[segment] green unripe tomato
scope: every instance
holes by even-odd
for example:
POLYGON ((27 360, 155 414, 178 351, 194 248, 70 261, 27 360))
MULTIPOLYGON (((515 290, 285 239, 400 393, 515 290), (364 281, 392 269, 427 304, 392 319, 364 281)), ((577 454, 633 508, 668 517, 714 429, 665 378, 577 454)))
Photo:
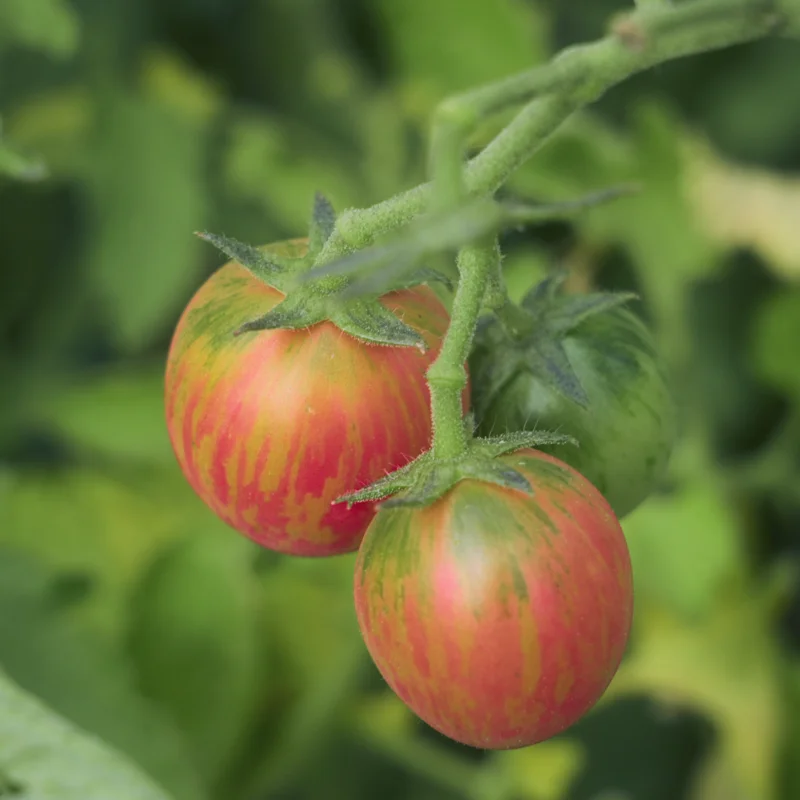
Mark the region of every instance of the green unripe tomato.
POLYGON ((649 330, 637 316, 622 307, 612 308, 584 319, 560 341, 588 402, 583 406, 569 398, 549 381, 526 367, 525 342, 508 342, 500 346, 478 342, 469 361, 473 385, 479 387, 497 358, 514 358, 520 365, 500 389, 488 397, 477 394, 474 398, 476 416, 481 435, 495 435, 514 430, 549 429, 575 437, 581 446, 567 445, 545 446, 539 448, 564 461, 588 478, 605 496, 619 518, 631 512, 649 495, 664 474, 676 434, 676 412, 663 365, 649 330))

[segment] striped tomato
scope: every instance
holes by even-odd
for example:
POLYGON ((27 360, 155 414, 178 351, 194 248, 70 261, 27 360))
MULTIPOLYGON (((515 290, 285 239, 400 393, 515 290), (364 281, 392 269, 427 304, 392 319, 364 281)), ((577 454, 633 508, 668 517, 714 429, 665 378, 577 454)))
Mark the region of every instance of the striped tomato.
MULTIPOLYGON (((301 330, 273 330, 231 335, 243 322, 262 315, 280 301, 282 295, 233 261, 220 268, 194 295, 179 321, 168 355, 165 395, 168 430, 180 466, 195 491, 223 521, 266 548, 297 555, 324 556, 355 550, 375 512, 373 503, 331 505, 336 497, 371 483, 420 454, 429 445, 431 432, 429 397, 424 373, 437 354, 450 317, 432 290, 423 286, 388 294, 380 301, 421 334, 430 349, 373 345, 357 340, 326 321, 301 330)), ((281 253, 297 243, 273 244, 281 253)))
POLYGON ((620 664, 629 634, 633 604, 631 566, 622 530, 608 503, 584 477, 556 458, 534 450, 523 450, 500 458, 526 476, 534 488, 535 495, 472 480, 458 482, 444 497, 428 507, 399 507, 380 511, 365 535, 358 556, 355 575, 355 602, 360 627, 369 651, 388 684, 415 713, 435 729, 461 743, 487 749, 518 748, 542 741, 566 729, 598 701, 620 664))

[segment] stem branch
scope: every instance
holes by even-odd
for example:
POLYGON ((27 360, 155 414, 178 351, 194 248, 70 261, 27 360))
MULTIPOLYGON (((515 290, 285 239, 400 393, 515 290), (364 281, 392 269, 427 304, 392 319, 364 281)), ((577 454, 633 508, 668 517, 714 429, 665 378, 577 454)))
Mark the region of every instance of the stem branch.
MULTIPOLYGON (((548 137, 574 112, 594 101, 627 77, 661 63, 681 57, 754 40, 782 31, 790 35, 800 35, 800 0, 687 0, 681 3, 639 3, 635 11, 617 19, 604 39, 564 50, 546 64, 445 100, 435 115, 431 147, 431 169, 439 191, 437 206, 459 192, 457 169, 462 170, 465 190, 472 195, 491 193, 538 150, 548 137), (525 102, 523 110, 486 148, 463 168, 464 143, 477 124, 488 115, 525 102)), ((352 209, 343 213, 318 262, 325 263, 372 244, 377 238, 407 225, 430 206, 434 186, 428 182, 367 209, 352 209)))
MULTIPOLYGON (((599 41, 566 49, 548 63, 514 76, 446 99, 435 112, 429 154, 431 181, 366 210, 350 210, 341 215, 316 264, 325 264, 371 245, 379 237, 404 226, 424 212, 446 212, 468 198, 492 195, 570 116, 631 75, 666 61, 753 40, 781 31, 791 35, 800 35, 800 0, 688 0, 675 4, 662 0, 637 0, 635 10, 614 20, 608 35, 599 41), (468 137, 485 117, 515 105, 524 105, 515 118, 474 158, 464 165, 468 137)), ((485 294, 491 281, 492 304, 501 306, 503 292, 498 290, 499 252, 495 238, 488 244, 476 230, 474 243, 461 248, 458 258, 460 278, 453 304, 451 322, 440 353, 427 372, 431 396, 434 438, 432 447, 434 459, 454 459, 465 453, 469 443, 461 418, 461 394, 467 379, 464 368, 485 294)))

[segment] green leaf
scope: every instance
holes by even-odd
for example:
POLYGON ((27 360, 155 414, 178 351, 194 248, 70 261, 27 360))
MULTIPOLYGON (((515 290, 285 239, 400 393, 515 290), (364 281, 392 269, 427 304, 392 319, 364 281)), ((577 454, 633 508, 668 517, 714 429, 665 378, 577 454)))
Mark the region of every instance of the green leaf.
POLYGON ((769 602, 763 602, 771 594, 769 585, 734 582, 702 622, 681 620, 662 606, 637 597, 638 607, 630 651, 606 693, 604 701, 609 702, 618 697, 648 695, 668 708, 684 708, 705 715, 716 729, 714 748, 709 757, 699 765, 690 800, 729 800, 735 796, 749 800, 774 800, 777 780, 775 768, 781 737, 782 700, 779 690, 779 661, 776 643, 771 633, 774 622, 769 602))
POLYGON ((498 753, 492 759, 502 768, 509 781, 515 788, 520 800, 564 800, 572 795, 570 791, 587 759, 582 745, 568 739, 557 739, 543 742, 534 747, 498 753))
POLYGON ((508 296, 512 302, 519 303, 532 285, 544 278, 550 268, 550 264, 547 255, 543 250, 527 247, 509 252, 503 259, 502 266, 502 272, 508 296))
POLYGON ((118 92, 101 108, 93 158, 88 178, 94 234, 88 258, 92 284, 104 304, 107 317, 120 344, 133 351, 156 339, 177 313, 190 290, 199 264, 197 243, 189 233, 201 227, 206 213, 207 192, 204 182, 206 142, 206 129, 163 104, 118 92))
MULTIPOLYGON (((527 196, 567 199, 592 190, 596 186, 641 179, 635 164, 636 154, 634 143, 596 115, 583 111, 568 119, 559 130, 559 135, 550 138, 543 146, 536 157, 524 165, 511 177, 508 188, 515 193, 527 196)), ((603 213, 606 209, 598 209, 595 213, 603 213)), ((633 203, 629 202, 625 206, 629 209, 633 203)))
POLYGON ((15 43, 46 52, 55 58, 64 59, 74 54, 79 43, 79 18, 67 0, 4 0, 0 5, 0 46, 15 43))
POLYGON ((730 163, 718 155, 706 142, 689 140, 684 148, 688 202, 702 229, 720 248, 751 250, 761 256, 772 270, 786 280, 797 281, 800 276, 800 248, 797 235, 797 219, 800 212, 800 179, 777 172, 730 163))
POLYGON ((126 758, 54 713, 37 698, 22 690, 0 670, 0 795, 26 800, 162 800, 169 800, 168 796, 126 758), (4 784, 13 790, 4 793, 4 784))
POLYGON ((779 777, 781 790, 780 797, 789 800, 800 795, 800 663, 795 655, 783 665, 782 674, 782 690, 785 712, 785 728, 783 745, 781 749, 779 768, 779 777))
POLYGON ((76 611, 84 621, 100 629, 111 642, 121 641, 131 588, 157 552, 190 530, 226 529, 192 492, 176 465, 170 468, 114 473, 76 469, 63 472, 0 472, 0 542, 35 556, 60 573, 88 574, 94 582, 93 595, 76 611))
POLYGON ((93 97, 83 85, 66 85, 25 97, 4 118, 8 141, 13 143, 15 154, 18 147, 25 154, 35 154, 41 158, 49 174, 57 178, 69 178, 82 177, 90 152, 88 137, 94 112, 93 97))
POLYGON ((179 800, 200 800, 206 796, 187 761, 183 741, 168 721, 135 690, 127 665, 90 630, 75 623, 55 602, 54 587, 55 574, 46 572, 30 558, 4 548, 0 553, 0 663, 7 674, 25 689, 36 694, 58 713, 125 753, 179 800))
POLYGON ((178 111, 187 119, 202 122, 212 120, 224 106, 225 100, 220 83, 206 71, 202 71, 192 66, 188 59, 177 51, 158 46, 154 46, 151 39, 147 52, 143 54, 141 74, 141 85, 146 95, 178 111))
POLYGON ((355 554, 349 554, 334 559, 316 560, 282 559, 275 569, 264 572, 260 577, 260 599, 263 636, 272 643, 282 655, 285 670, 284 679, 301 693, 312 690, 314 686, 325 674, 331 661, 346 657, 352 647, 361 640, 352 603, 351 586, 355 554))
POLYGON ((671 291, 677 286, 682 287, 685 281, 709 274, 716 266, 717 249, 707 237, 686 197, 687 170, 684 149, 687 134, 674 115, 662 107, 652 104, 639 108, 634 116, 634 133, 632 143, 635 149, 634 178, 642 185, 642 192, 633 198, 599 207, 584 218, 584 226, 593 238, 622 241, 628 248, 651 285, 671 291))
POLYGON ((498 79, 531 67, 543 61, 547 54, 547 28, 544 16, 533 5, 504 0, 488 3, 483 0, 403 0, 379 0, 375 5, 377 19, 383 27, 384 35, 388 39, 390 54, 402 79, 421 101, 421 110, 428 111, 433 103, 447 95, 498 79))
POLYGON ((751 359, 755 372, 767 382, 800 400, 800 361, 798 357, 798 342, 800 342, 800 290, 794 289, 776 293, 759 310, 754 329, 751 350, 751 359))
POLYGON ((174 456, 165 425, 163 400, 164 384, 163 369, 160 365, 157 369, 99 372, 83 377, 72 385, 43 397, 36 397, 31 415, 37 424, 48 427, 79 452, 121 461, 151 462, 173 466, 174 456))
POLYGON ((197 770, 211 786, 218 782, 243 746, 243 738, 253 718, 259 694, 257 687, 270 679, 260 668, 256 626, 256 584, 252 565, 255 545, 232 532, 221 531, 193 533, 159 557, 136 588, 131 607, 130 653, 138 675, 138 683, 145 695, 170 712, 187 738, 197 770))
POLYGON ((253 114, 239 114, 230 121, 228 145, 223 155, 223 170, 228 189, 243 199, 256 202, 271 215, 289 236, 303 235, 308 227, 308 209, 311 200, 320 189, 341 208, 363 205, 363 192, 356 163, 348 163, 348 155, 335 149, 329 140, 323 139, 306 129, 298 128, 285 120, 253 114))
POLYGON ((720 247, 710 238, 689 198, 693 173, 687 158, 688 133, 675 114, 663 105, 652 102, 638 105, 632 113, 632 135, 628 138, 616 134, 592 116, 584 114, 564 127, 562 136, 554 137, 509 184, 512 188, 528 196, 543 192, 548 198, 565 199, 601 184, 635 182, 643 188, 636 196, 600 206, 574 220, 585 247, 600 249, 621 245, 632 259, 645 297, 654 316, 654 324, 664 330, 663 342, 676 350, 689 347, 685 324, 684 291, 687 282, 711 274, 719 265, 720 247))
POLYGON ((22 155, 0 140, 0 176, 6 176, 16 180, 27 181, 36 181, 47 177, 48 172, 44 162, 38 159, 32 159, 22 155))
POLYGON ((623 524, 628 540, 639 593, 656 599, 674 614, 690 620, 702 618, 716 602, 727 581, 736 576, 744 564, 740 541, 741 533, 729 502, 713 479, 694 475, 671 494, 652 497, 629 516, 623 524))
POLYGON ((282 715, 273 712, 268 739, 262 737, 256 747, 254 769, 242 797, 277 796, 295 776, 302 775, 309 763, 316 763, 315 756, 338 732, 335 726, 343 720, 362 683, 363 669, 370 663, 356 621, 351 589, 355 553, 334 559, 283 559, 277 568, 264 573, 261 583, 261 617, 264 635, 281 655, 275 679, 281 683, 283 703, 289 702, 282 715))

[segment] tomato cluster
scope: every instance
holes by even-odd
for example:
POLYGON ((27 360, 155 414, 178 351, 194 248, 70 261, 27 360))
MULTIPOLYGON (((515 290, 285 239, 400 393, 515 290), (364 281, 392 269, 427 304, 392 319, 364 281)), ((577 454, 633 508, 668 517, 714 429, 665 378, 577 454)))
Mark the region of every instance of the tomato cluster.
POLYGON ((598 702, 621 662, 632 620, 633 592, 629 552, 618 518, 650 493, 668 455, 670 421, 662 374, 640 322, 616 308, 601 312, 576 327, 565 351, 582 379, 589 403, 576 405, 524 370, 509 377, 491 395, 481 392, 484 366, 493 360, 488 339, 476 347, 470 367, 475 396, 487 398, 478 420, 498 433, 534 424, 573 433, 584 449, 520 450, 499 457, 503 464, 527 478, 533 493, 476 479, 460 480, 433 504, 378 509, 374 502, 338 503, 336 498, 364 487, 413 460, 430 447, 432 431, 426 371, 440 350, 450 317, 434 292, 424 286, 388 293, 379 302, 423 337, 428 349, 371 345, 344 333, 331 322, 231 336, 243 320, 264 313, 281 301, 282 294, 233 261, 220 268, 194 295, 178 323, 168 357, 165 400, 170 437, 181 468, 198 495, 226 523, 265 548, 300 556, 328 556, 357 550, 354 591, 357 616, 367 648, 387 683, 422 720, 458 742, 481 748, 511 748, 534 744, 567 728, 598 702))

